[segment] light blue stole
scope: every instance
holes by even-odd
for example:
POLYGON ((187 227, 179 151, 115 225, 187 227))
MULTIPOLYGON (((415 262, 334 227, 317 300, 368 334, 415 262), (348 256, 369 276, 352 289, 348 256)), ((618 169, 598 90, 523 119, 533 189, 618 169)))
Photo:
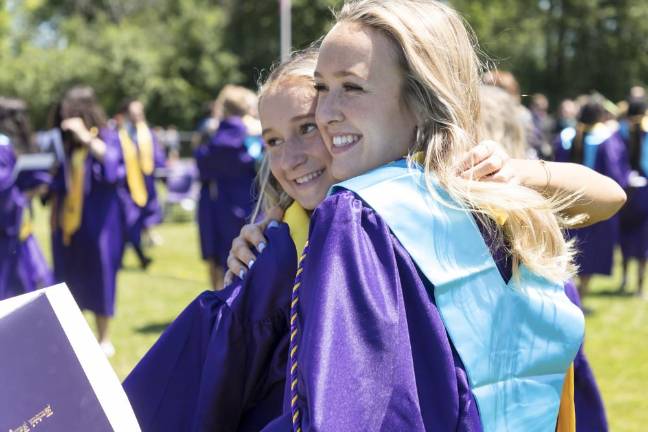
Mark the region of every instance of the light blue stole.
POLYGON ((353 191, 382 217, 428 280, 434 284, 434 297, 449 336, 464 364, 485 431, 551 431, 555 430, 564 379, 582 341, 584 332, 584 319, 582 313, 566 296, 561 284, 553 283, 521 267, 519 279, 512 279, 508 284, 504 281, 472 215, 450 199, 447 193, 437 184, 432 185, 438 195, 453 207, 443 203, 427 191, 423 172, 417 167, 408 167, 406 161, 400 160, 334 186, 332 192, 341 188, 353 191))
MULTIPOLYGON (((583 149, 583 159, 582 164, 594 170, 599 145, 611 137, 612 133, 609 128, 602 125, 600 127, 596 127, 585 134, 583 149)), ((576 129, 572 127, 569 127, 560 132, 560 137, 562 148, 569 151, 572 147, 573 141, 576 136, 576 129)))

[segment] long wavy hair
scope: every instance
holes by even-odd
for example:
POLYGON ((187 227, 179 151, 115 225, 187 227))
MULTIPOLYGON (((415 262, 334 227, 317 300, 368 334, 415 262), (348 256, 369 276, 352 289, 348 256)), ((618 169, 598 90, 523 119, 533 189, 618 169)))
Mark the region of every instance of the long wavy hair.
POLYGON ((338 22, 349 22, 363 25, 380 32, 393 42, 404 79, 402 93, 403 101, 417 117, 417 139, 411 148, 410 159, 414 159, 414 154, 424 154, 423 166, 428 180, 430 193, 434 193, 431 181, 435 177, 454 199, 471 210, 499 240, 509 248, 512 257, 514 278, 519 274, 519 263, 523 264, 532 271, 554 281, 564 281, 575 273, 573 244, 565 240, 561 228, 572 221, 563 219, 560 214, 576 197, 546 199, 537 191, 518 185, 476 181, 462 178, 455 171, 456 162, 480 140, 480 104, 479 89, 482 70, 476 38, 468 26, 452 8, 434 0, 356 0, 347 2, 336 16, 338 22), (496 224, 491 216, 495 212, 506 217, 503 225, 496 224))
MULTIPOLYGON (((285 86, 296 85, 312 91, 314 99, 316 95, 313 78, 319 50, 314 46, 302 51, 294 52, 288 60, 273 66, 266 80, 259 84, 258 99, 260 105, 262 99, 269 94, 280 91, 285 86)), ((279 207, 285 210, 293 202, 293 198, 286 193, 271 173, 267 155, 262 161, 257 178, 257 189, 259 193, 256 206, 251 219, 256 220, 259 214, 268 210, 273 207, 279 207)))

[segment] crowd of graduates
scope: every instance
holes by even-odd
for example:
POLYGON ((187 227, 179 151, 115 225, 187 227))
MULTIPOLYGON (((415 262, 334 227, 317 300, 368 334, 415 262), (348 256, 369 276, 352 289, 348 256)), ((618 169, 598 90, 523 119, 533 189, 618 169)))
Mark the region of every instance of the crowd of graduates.
MULTIPOLYGON (((281 106, 279 87, 297 76, 312 90, 312 80, 299 75, 296 67, 293 71, 278 70, 261 90, 261 102, 253 91, 234 85, 225 86, 214 101, 211 115, 200 123, 192 146, 197 175, 187 175, 188 183, 196 181, 200 186, 196 212, 202 257, 209 270, 212 293, 204 294, 188 307, 124 384, 140 420, 162 425, 168 416, 182 417, 168 409, 162 416, 160 407, 191 391, 198 411, 187 410, 190 416, 204 415, 206 424, 219 424, 205 403, 217 404, 216 390, 235 391, 237 383, 227 386, 225 382, 236 378, 236 372, 228 369, 204 371, 197 367, 191 374, 193 361, 205 364, 206 358, 197 359, 191 356, 214 356, 213 363, 244 354, 230 354, 250 341, 243 335, 239 340, 235 334, 255 333, 255 348, 270 350, 247 362, 241 359, 239 367, 258 361, 259 386, 244 390, 255 394, 247 408, 254 413, 240 412, 242 421, 259 428, 281 411, 281 400, 291 394, 292 403, 287 412, 293 421, 312 406, 302 403, 298 391, 285 385, 286 354, 289 348, 291 358, 297 347, 292 336, 288 342, 288 327, 295 335, 297 292, 303 267, 295 268, 297 256, 304 248, 309 217, 335 179, 351 178, 355 175, 331 175, 326 167, 314 164, 311 170, 282 183, 280 158, 264 157, 264 153, 278 154, 280 145, 277 130, 261 126, 259 111, 264 105, 269 119, 268 101, 272 96, 278 113, 281 106), (281 311, 272 324, 272 343, 268 346, 268 327, 247 328, 247 318, 255 315, 255 310, 243 308, 230 329, 237 328, 232 334, 222 335, 219 344, 208 343, 209 351, 195 338, 205 336, 198 331, 188 334, 184 323, 199 319, 211 305, 213 313, 231 300, 233 311, 237 300, 248 307, 254 300, 239 300, 243 289, 256 299, 258 308, 266 307, 263 296, 280 286, 290 286, 296 273, 298 280, 293 291, 287 290, 279 298, 267 299, 268 304, 281 303, 281 311), (256 250, 254 254, 244 248, 229 249, 247 235, 268 226, 268 219, 263 213, 272 214, 274 207, 282 209, 280 217, 290 228, 290 248, 283 249, 278 231, 265 233, 271 241, 249 241, 256 250), (331 176, 329 184, 322 181, 322 197, 314 202, 300 201, 301 186, 320 176, 331 176), (150 383, 158 381, 160 372, 175 380, 159 401, 150 383), (274 247, 271 258, 254 263, 265 247, 274 247), (289 267, 274 283, 270 275, 275 268, 289 267), (252 266, 266 266, 267 275, 252 274, 252 266), (171 345, 175 351, 194 347, 189 353, 168 354, 171 345), (254 206, 260 189, 265 201, 254 206), (174 365, 166 373, 162 369, 170 360, 174 365), (205 375, 212 380, 205 389, 205 375), (157 404, 154 411, 148 411, 150 404, 157 404), (180 371, 188 375, 175 376, 180 371), (231 372, 226 378, 223 371, 231 372)), ((58 282, 67 283, 79 306, 95 314, 98 340, 107 356, 115 354, 109 335, 109 323, 115 312, 116 276, 121 267, 125 249, 129 244, 136 253, 142 268, 146 269, 151 262, 142 239, 154 237, 152 228, 163 221, 163 207, 157 198, 156 181, 169 166, 163 147, 146 119, 144 105, 137 99, 127 100, 109 120, 91 87, 75 86, 66 90, 52 110, 51 130, 38 134, 31 131, 26 101, 4 97, 0 100, 0 300, 58 282), (50 208, 53 272, 49 268, 31 230, 31 202, 37 198, 50 208), (41 155, 44 148, 54 155, 52 163, 26 156, 41 155)), ((620 245, 623 256, 623 282, 619 292, 627 291, 627 262, 635 258, 639 263, 636 293, 642 296, 648 245, 648 120, 645 92, 639 87, 631 89, 626 101, 615 104, 596 94, 561 101, 555 119, 550 119, 546 97, 539 94, 532 96, 528 108, 523 107, 521 93, 513 74, 497 70, 483 75, 480 93, 484 137, 495 141, 504 153, 489 154, 473 162, 476 168, 483 159, 497 156, 502 164, 506 157, 577 163, 614 180, 627 194, 627 204, 618 214, 591 225, 571 230, 568 235, 576 242, 577 286, 581 298, 587 294, 591 275, 611 273, 615 246, 620 245)), ((445 332, 448 322, 441 322, 434 306, 421 312, 416 325, 431 321, 429 332, 439 336, 438 346, 447 346, 449 352, 439 355, 449 366, 455 386, 464 386, 465 394, 455 388, 462 404, 461 422, 486 422, 486 410, 478 414, 468 390, 470 384, 463 366, 445 332)), ((379 222, 362 219, 357 241, 362 245, 356 258, 361 268, 369 268, 379 261, 383 263, 386 281, 392 276, 391 271, 423 293, 428 289, 409 257, 408 244, 402 252, 399 245, 391 263, 368 259, 365 241, 372 241, 384 234, 374 232, 379 222), (402 267, 409 265, 412 281, 402 267)), ((339 211, 358 212, 357 204, 352 201, 352 183, 348 191, 338 194, 336 205, 319 210, 319 231, 313 228, 310 237, 326 243, 338 239, 339 247, 330 249, 338 252, 350 246, 355 234, 333 216, 339 211)), ((597 416, 598 425, 605 424, 605 416, 592 375, 581 348, 576 359, 567 359, 576 369, 576 385, 582 384, 594 401, 581 403, 597 416)), ((312 266, 307 281, 322 287, 322 293, 333 292, 339 280, 327 280, 323 271, 315 273, 312 266), (312 282, 321 276, 321 285, 312 282)), ((350 268, 344 283, 366 286, 381 286, 380 276, 359 274, 367 280, 353 284, 351 264, 337 261, 337 265, 350 268)), ((412 339, 399 339, 400 343, 411 343, 412 359, 402 357, 402 364, 416 363, 415 330, 405 329, 399 335, 411 335, 412 339)), ((320 136, 312 121, 297 128, 305 143, 320 136)), ((363 312, 335 331, 352 333, 362 326, 363 312)), ((403 366, 412 382, 431 372, 403 366)), ((330 141, 336 146, 355 145, 353 133, 330 141)), ((416 315, 415 302, 404 297, 397 307, 416 315)), ((497 260, 497 268, 510 277, 518 268, 497 260)), ((201 323, 216 334, 224 321, 214 324, 214 315, 201 323)), ((331 167, 339 173, 353 170, 334 158, 331 167)), ((368 361, 383 362, 368 351, 357 355, 368 361)), ((321 305, 313 302, 311 308, 300 312, 327 314, 318 309, 321 305)), ((332 88, 334 80, 325 88, 320 82, 316 86, 320 96, 332 88)), ((546 190, 552 182, 551 170, 539 163, 546 173, 546 190)), ((320 380, 311 377, 312 383, 305 378, 303 386, 316 388, 320 380)), ((369 32, 372 44, 383 44, 377 33, 369 32)), ((573 303, 578 303, 578 294, 565 288, 573 303)), ((318 106, 318 116, 336 115, 318 106)), ((376 320, 376 334, 383 334, 382 321, 376 320)), ((314 250, 321 264, 329 257, 314 250)), ((347 351, 339 349, 340 357, 355 350, 350 344, 347 351)), ((303 62, 313 69, 316 56, 303 62)), ((348 310, 368 305, 350 302, 348 310)), ((360 214, 366 215, 369 207, 363 202, 360 214)), ((429 156, 423 153, 426 169, 430 166, 429 156)), ((288 164, 289 155, 282 154, 281 163, 288 164)), ((501 227, 506 221, 499 222, 497 212, 492 217, 501 227)), ((220 410, 231 418, 236 418, 231 411, 220 410)), ((363 331, 359 331, 354 340, 362 340, 363 331)), ((321 361, 316 352, 309 361, 321 361)), ((343 57, 331 56, 333 65, 343 57)), ((247 370, 246 381, 256 376, 247 370)), ((580 344, 575 336, 571 342, 577 348, 580 344)), ((377 379, 365 370, 367 380, 377 379)), ((291 374, 298 367, 295 361, 290 368, 291 374)), ((307 420, 315 423, 321 419, 314 416, 307 420)), ((171 152, 171 159, 177 158, 177 149, 171 152)), ((483 237, 488 230, 479 224, 483 237)), ((329 268, 338 271, 332 261, 329 268)), ((258 319, 268 325, 268 318, 258 319)), ((386 134, 396 131, 385 128, 386 134)), ((394 424, 401 421, 394 415, 394 424)))

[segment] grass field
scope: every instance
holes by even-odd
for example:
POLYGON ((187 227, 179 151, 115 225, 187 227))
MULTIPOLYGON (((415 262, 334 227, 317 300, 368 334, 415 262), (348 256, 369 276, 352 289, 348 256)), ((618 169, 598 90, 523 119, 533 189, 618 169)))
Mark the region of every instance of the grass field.
MULTIPOLYGON (((200 259, 197 230, 193 221, 162 224, 157 230, 164 240, 163 244, 151 250, 154 261, 145 273, 137 269, 134 253, 127 253, 125 268, 118 277, 117 311, 111 331, 117 354, 110 360, 119 377, 123 379, 171 321, 196 295, 208 287, 207 270, 200 259)), ((584 302, 593 312, 587 316, 586 352, 593 368, 604 398, 611 429, 615 432, 648 431, 648 334, 648 302, 629 296, 618 296, 614 294, 621 278, 618 264, 613 278, 594 278, 593 293, 584 302)), ((45 252, 50 254, 45 210, 37 209, 36 233, 45 252)), ((630 289, 635 288, 635 279, 631 278, 630 289)))

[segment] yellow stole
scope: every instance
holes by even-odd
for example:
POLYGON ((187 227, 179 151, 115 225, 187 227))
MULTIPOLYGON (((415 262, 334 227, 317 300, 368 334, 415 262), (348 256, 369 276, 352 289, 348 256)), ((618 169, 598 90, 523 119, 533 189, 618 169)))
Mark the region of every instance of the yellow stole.
POLYGON ((153 174, 154 168, 153 145, 153 138, 149 128, 148 127, 145 122, 140 122, 136 124, 136 136, 139 153, 140 163, 142 172, 147 176, 153 174))
POLYGON ((289 227, 291 237, 296 247, 298 258, 303 249, 308 238, 310 218, 306 211, 295 201, 292 203, 285 212, 283 220, 289 227))
POLYGON ((29 209, 25 208, 22 213, 20 230, 19 233, 19 241, 23 242, 31 235, 33 231, 32 220, 31 216, 29 213, 29 209))
POLYGON ((125 128, 119 129, 119 135, 124 161, 126 172, 126 178, 131 197, 137 206, 144 207, 148 201, 148 196, 143 174, 138 157, 138 152, 136 147, 125 128))
POLYGON ((561 396, 558 419, 557 428, 556 427, 557 432, 576 432, 576 420, 574 398, 574 367, 573 362, 567 373, 561 396))
POLYGON ((88 149, 84 147, 73 150, 70 158, 69 189, 64 199, 60 225, 63 235, 63 242, 67 247, 70 243, 72 235, 78 230, 81 224, 83 205, 85 170, 85 164, 88 154, 88 149))

